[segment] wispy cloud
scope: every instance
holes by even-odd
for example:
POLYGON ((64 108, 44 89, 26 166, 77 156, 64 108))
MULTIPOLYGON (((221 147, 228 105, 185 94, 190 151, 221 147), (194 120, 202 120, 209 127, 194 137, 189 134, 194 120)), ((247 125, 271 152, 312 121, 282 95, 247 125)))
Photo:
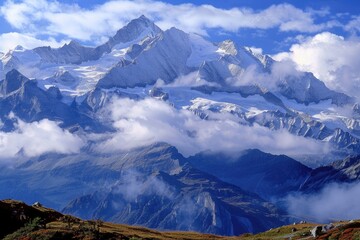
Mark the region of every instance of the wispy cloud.
POLYGON ((59 47, 63 45, 69 41, 61 41, 59 42, 53 38, 49 38, 45 40, 41 40, 33 36, 27 34, 23 34, 16 32, 10 32, 12 33, 8 33, 0 34, 0 41, 1 43, 0 48, 0 52, 5 52, 10 49, 14 49, 17 45, 20 45, 27 49, 32 49, 40 46, 44 46, 59 47))
POLYGON ((304 195, 298 194, 292 195, 287 198, 288 210, 291 215, 304 219, 309 219, 318 222, 326 223, 337 220, 354 219, 359 218, 360 214, 360 207, 358 203, 358 198, 360 195, 360 183, 355 183, 353 184, 331 184, 325 187, 321 192, 308 195, 304 195))
POLYGON ((109 1, 101 5, 97 5, 89 9, 82 8, 75 4, 67 4, 49 0, 24 0, 20 1, 6 0, 0 8, 0 13, 9 24, 23 33, 31 33, 40 36, 63 36, 80 40, 101 42, 105 40, 104 36, 111 36, 127 22, 144 14, 155 21, 161 28, 166 29, 175 26, 188 32, 194 32, 205 35, 209 29, 220 29, 230 32, 236 32, 241 28, 264 29, 277 28, 281 31, 316 32, 338 25, 333 21, 316 24, 316 18, 329 14, 323 11, 303 10, 288 4, 278 4, 262 10, 255 10, 248 8, 241 8, 223 9, 208 5, 182 4, 178 5, 150 0, 117 0, 109 1))
POLYGON ((97 145, 97 151, 104 152, 113 152, 126 150, 151 144, 155 142, 166 142, 178 148, 181 153, 187 156, 197 153, 201 151, 210 150, 217 152, 236 153, 248 148, 257 148, 267 152, 287 154, 294 155, 304 153, 317 153, 326 151, 326 146, 322 143, 317 142, 313 140, 292 135, 285 130, 277 131, 272 131, 267 128, 256 125, 250 126, 241 125, 231 114, 215 113, 208 119, 204 120, 187 110, 182 109, 178 110, 164 102, 152 99, 146 99, 138 101, 127 99, 114 100, 110 108, 110 112, 114 127, 118 130, 105 141, 97 145))
POLYGON ((348 32, 356 33, 360 32, 360 16, 356 16, 352 19, 344 26, 345 30, 350 31, 348 32))
POLYGON ((145 175, 133 170, 129 170, 124 172, 118 181, 111 186, 113 193, 120 194, 126 201, 131 202, 135 202, 139 196, 148 195, 156 195, 171 198, 174 190, 169 185, 162 181, 154 175, 145 175))

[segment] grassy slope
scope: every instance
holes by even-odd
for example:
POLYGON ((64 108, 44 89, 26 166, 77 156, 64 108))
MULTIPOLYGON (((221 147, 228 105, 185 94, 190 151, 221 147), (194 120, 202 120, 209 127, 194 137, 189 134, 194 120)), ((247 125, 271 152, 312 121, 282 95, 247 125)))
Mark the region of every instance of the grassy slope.
MULTIPOLYGON (((18 201, 10 200, 0 201, 0 239, 7 235, 6 240, 15 239, 27 240, 56 239, 129 239, 133 240, 142 239, 156 239, 160 240, 171 239, 207 240, 216 239, 232 239, 253 240, 257 239, 261 240, 266 239, 295 239, 313 239, 310 234, 310 230, 316 226, 316 224, 298 224, 285 226, 270 230, 266 232, 254 235, 246 234, 236 237, 224 237, 206 234, 202 234, 193 232, 162 232, 141 227, 130 226, 97 221, 84 221, 77 218, 59 213, 51 209, 43 207, 32 207, 18 201), (42 224, 35 223, 30 226, 22 227, 30 220, 39 217, 42 219, 42 224), (14 209, 18 214, 23 211, 28 218, 25 220, 20 220, 18 215, 14 214, 14 209), (295 232, 292 231, 295 227, 295 232)), ((319 239, 356 239, 360 240, 360 221, 342 222, 335 223, 335 228, 317 238, 319 239)))

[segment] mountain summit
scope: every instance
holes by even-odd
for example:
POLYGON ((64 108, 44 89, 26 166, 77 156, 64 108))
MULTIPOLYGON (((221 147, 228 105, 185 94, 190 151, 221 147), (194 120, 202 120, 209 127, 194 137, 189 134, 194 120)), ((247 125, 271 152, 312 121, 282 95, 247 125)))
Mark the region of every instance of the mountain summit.
POLYGON ((138 18, 131 21, 124 27, 122 28, 118 31, 117 32, 114 37, 110 38, 108 42, 107 41, 107 45, 113 45, 113 46, 120 43, 127 43, 135 41, 137 42, 147 36, 152 37, 154 37, 160 33, 162 33, 162 30, 150 20, 146 17, 143 15, 138 18))

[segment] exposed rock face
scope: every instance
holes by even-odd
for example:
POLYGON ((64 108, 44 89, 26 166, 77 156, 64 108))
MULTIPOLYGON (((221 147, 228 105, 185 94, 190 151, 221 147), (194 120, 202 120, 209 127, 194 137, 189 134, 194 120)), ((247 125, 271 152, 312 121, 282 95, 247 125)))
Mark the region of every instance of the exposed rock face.
POLYGON ((315 169, 311 172, 309 177, 304 183, 301 187, 301 191, 310 192, 317 191, 321 189, 328 184, 333 183, 346 183, 355 182, 360 180, 360 156, 355 156, 353 157, 348 157, 343 160, 337 161, 330 165, 321 167, 315 169))
POLYGON ((153 88, 149 90, 149 96, 153 97, 154 98, 159 99, 163 101, 164 101, 168 100, 169 96, 168 93, 162 92, 164 91, 160 88, 154 87, 153 88))
POLYGON ((6 74, 6 78, 1 82, 1 87, 0 85, 1 92, 3 96, 7 96, 13 93, 23 87, 24 85, 28 80, 26 77, 21 74, 16 70, 12 70, 6 74))
POLYGON ((34 52, 40 56, 42 60, 49 63, 64 64, 72 63, 73 64, 79 64, 84 61, 86 61, 88 57, 94 49, 87 47, 85 47, 81 45, 75 41, 72 41, 68 44, 66 44, 62 47, 58 49, 53 49, 50 47, 39 47, 34 49, 34 52))
POLYGON ((313 237, 317 237, 321 235, 322 231, 322 226, 318 226, 314 227, 311 231, 311 233, 313 237))
POLYGON ((262 92, 261 89, 255 88, 243 88, 238 90, 245 96, 261 96, 265 102, 270 103, 276 107, 276 109, 270 109, 250 114, 242 105, 230 103, 212 101, 198 98, 193 100, 191 105, 187 107, 190 110, 202 118, 206 118, 213 113, 229 113, 233 115, 237 118, 244 124, 251 126, 257 124, 268 128, 272 130, 278 130, 285 129, 289 132, 295 135, 314 139, 332 143, 340 149, 347 149, 351 154, 360 151, 360 140, 355 134, 357 133, 353 129, 353 124, 349 122, 348 129, 347 131, 342 128, 338 128, 312 118, 306 114, 292 110, 280 99, 270 92, 262 92))
MULTIPOLYGON (((52 89, 45 91, 38 87, 36 81, 31 81, 16 70, 8 72, 4 81, 0 82, 0 89, 2 96, 0 99, 0 118, 4 119, 12 112, 21 119, 27 122, 38 121, 45 118, 58 121, 62 121, 64 127, 68 127, 79 124, 84 127, 89 126, 96 127, 97 124, 91 119, 77 111, 61 101, 61 94, 56 89, 52 89)), ((5 126, 3 127, 7 128, 10 126, 5 126)))

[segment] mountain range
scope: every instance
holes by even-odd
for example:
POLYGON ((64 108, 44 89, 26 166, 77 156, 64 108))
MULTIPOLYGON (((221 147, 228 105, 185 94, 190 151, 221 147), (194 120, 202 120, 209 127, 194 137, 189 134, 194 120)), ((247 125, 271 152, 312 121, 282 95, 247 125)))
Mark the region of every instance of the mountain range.
MULTIPOLYGON (((159 229, 195 231, 224 235, 237 235, 247 232, 261 232, 297 220, 297 216, 291 216, 280 202, 290 193, 312 194, 320 192, 330 183, 355 183, 359 180, 360 124, 359 106, 354 97, 330 89, 311 73, 299 71, 247 47, 239 46, 230 40, 214 43, 199 35, 174 28, 163 31, 144 15, 133 20, 102 44, 96 47, 84 46, 74 40, 60 48, 42 47, 29 50, 19 46, 1 56, 0 108, 1 138, 11 143, 13 134, 21 138, 25 134, 30 135, 29 141, 36 140, 36 130, 28 134, 24 126, 39 126, 44 119, 55 123, 56 131, 75 140, 80 149, 68 151, 69 145, 59 137, 52 140, 55 146, 48 148, 46 139, 38 144, 38 154, 29 154, 25 144, 13 143, 19 150, 13 156, 4 155, 0 162, 5 167, 0 169, 0 198, 22 199, 27 202, 39 201, 49 206, 86 219, 98 219, 159 229)), ((45 128, 50 136, 55 129, 45 128)))

